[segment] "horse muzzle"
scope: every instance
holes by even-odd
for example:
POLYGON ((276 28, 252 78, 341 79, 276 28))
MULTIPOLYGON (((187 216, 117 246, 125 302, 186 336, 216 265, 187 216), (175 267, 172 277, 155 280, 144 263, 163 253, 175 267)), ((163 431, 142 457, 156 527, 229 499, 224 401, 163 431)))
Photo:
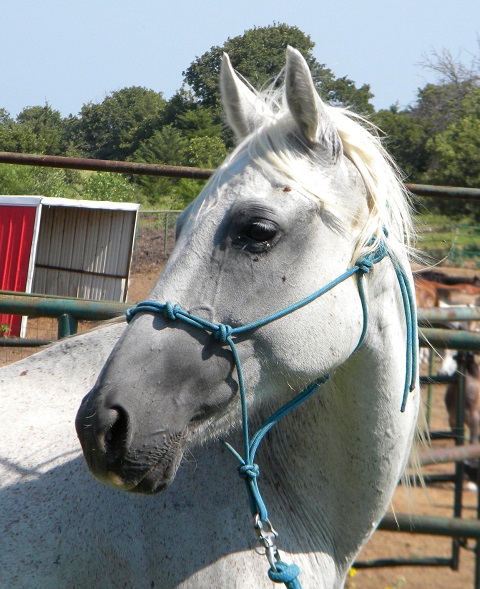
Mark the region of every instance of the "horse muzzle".
POLYGON ((184 428, 179 431, 158 430, 143 437, 132 426, 131 417, 126 409, 119 405, 104 407, 97 405, 92 391, 83 401, 77 414, 75 425, 87 464, 95 478, 103 483, 124 491, 149 494, 163 491, 174 479, 189 438, 188 429, 184 428))
POLYGON ((211 335, 187 325, 173 329, 166 319, 142 314, 129 327, 122 340, 123 346, 113 351, 96 384, 83 400, 76 418, 76 428, 88 466, 97 479, 122 490, 149 493, 161 491, 173 480, 186 447, 201 438, 212 423, 216 422, 232 410, 238 387, 233 374, 235 367, 231 351, 217 342, 211 335), (143 335, 148 328, 148 340, 143 342, 143 335))

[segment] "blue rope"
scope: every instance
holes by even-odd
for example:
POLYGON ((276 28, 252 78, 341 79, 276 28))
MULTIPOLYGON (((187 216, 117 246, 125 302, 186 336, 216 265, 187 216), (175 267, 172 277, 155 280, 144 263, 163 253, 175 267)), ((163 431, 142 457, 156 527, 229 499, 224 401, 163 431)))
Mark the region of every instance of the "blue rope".
POLYGON ((413 391, 416 385, 418 365, 418 324, 415 297, 406 274, 402 266, 392 252, 388 252, 396 273, 402 296, 403 303, 406 322, 406 355, 405 382, 401 408, 401 412, 405 411, 409 391, 413 391))
POLYGON ((275 564, 275 571, 272 567, 268 571, 269 578, 275 583, 284 583, 288 589, 302 589, 298 577, 300 573, 300 570, 298 566, 294 564, 288 564, 278 559, 275 564))
MULTIPOLYGON (((268 522, 268 512, 258 486, 260 470, 254 461, 259 445, 269 430, 283 418, 317 392, 320 386, 330 378, 328 374, 322 375, 310 384, 302 391, 270 416, 251 439, 249 434, 248 413, 245 382, 241 363, 233 337, 258 328, 277 320, 307 305, 352 276, 356 274, 363 315, 363 328, 354 352, 359 348, 365 338, 368 326, 368 311, 363 278, 376 264, 388 255, 393 263, 400 288, 405 313, 407 342, 405 382, 401 411, 404 412, 409 390, 413 390, 416 380, 417 348, 417 321, 414 297, 406 273, 397 259, 387 248, 383 239, 376 250, 359 259, 354 266, 311 295, 285 308, 264 318, 239 327, 222 324, 215 324, 192 314, 169 302, 161 303, 150 301, 141 302, 125 313, 129 323, 135 315, 142 312, 163 314, 169 320, 179 320, 212 334, 218 342, 228 344, 232 353, 237 373, 240 400, 243 435, 243 457, 227 442, 223 442, 239 462, 238 470, 241 477, 245 480, 252 514, 262 522, 268 522)), ((284 583, 288 589, 302 589, 298 579, 300 571, 295 564, 288 565, 280 560, 275 548, 277 559, 268 572, 270 579, 276 583, 284 583)))

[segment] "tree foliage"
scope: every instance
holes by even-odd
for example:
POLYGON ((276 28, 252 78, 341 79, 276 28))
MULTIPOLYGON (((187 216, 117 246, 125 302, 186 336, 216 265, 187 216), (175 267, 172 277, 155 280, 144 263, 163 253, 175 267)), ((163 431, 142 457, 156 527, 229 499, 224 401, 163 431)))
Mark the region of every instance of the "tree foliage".
POLYGON ((0 112, 0 133, 1 149, 7 151, 53 155, 59 155, 65 152, 67 147, 66 132, 66 123, 59 111, 55 110, 47 103, 43 106, 28 107, 23 109, 14 121, 3 108, 0 112))
POLYGON ((442 131, 432 136, 427 142, 426 147, 430 157, 430 177, 437 183, 470 187, 480 186, 480 87, 471 90, 466 96, 452 119, 442 131))
POLYGON ((416 181, 422 173, 426 171, 428 164, 426 145, 428 138, 428 134, 423 121, 419 118, 412 116, 410 111, 399 111, 397 107, 393 106, 389 109, 381 110, 374 115, 373 120, 385 136, 384 142, 389 152, 400 166, 406 178, 410 181, 416 181))
MULTIPOLYGON (((387 145, 405 173, 409 182, 468 187, 480 187, 480 56, 474 56, 469 65, 465 65, 459 58, 454 58, 449 51, 433 52, 422 64, 437 74, 437 83, 429 83, 419 89, 416 104, 404 110, 393 108, 388 111, 381 111, 375 115, 375 122, 387 134, 387 145)), ((480 214, 477 207, 466 201, 460 202, 437 201, 429 200, 430 210, 450 215, 453 219, 468 215, 480 220, 480 214)))
POLYGON ((185 81, 191 88, 195 96, 202 105, 218 110, 220 101, 218 83, 221 59, 224 52, 228 53, 234 68, 258 89, 280 82, 285 60, 285 52, 288 45, 295 47, 303 54, 308 63, 319 91, 328 101, 353 107, 357 112, 365 114, 374 111, 369 101, 372 97, 369 86, 365 84, 358 90, 353 81, 345 77, 336 79, 332 71, 324 65, 317 62, 312 53, 315 45, 309 36, 304 33, 297 27, 284 24, 275 24, 267 27, 255 27, 242 35, 228 39, 223 46, 215 46, 200 57, 196 58, 183 74, 185 81))
POLYGON ((84 153, 88 156, 102 159, 125 160, 136 148, 144 137, 146 130, 161 116, 166 103, 162 95, 150 90, 139 87, 128 87, 110 94, 99 104, 90 103, 82 107, 77 124, 73 126, 73 132, 84 153))
POLYGON ((20 165, 0 164, 0 194, 9 195, 27 194, 53 197, 74 198, 80 197, 69 177, 68 170, 45 168, 37 168, 20 165))
POLYGON ((83 184, 81 194, 82 198, 89 200, 101 201, 124 202, 131 202, 136 200, 135 187, 124 175, 118 174, 113 174, 106 172, 90 173, 83 184))

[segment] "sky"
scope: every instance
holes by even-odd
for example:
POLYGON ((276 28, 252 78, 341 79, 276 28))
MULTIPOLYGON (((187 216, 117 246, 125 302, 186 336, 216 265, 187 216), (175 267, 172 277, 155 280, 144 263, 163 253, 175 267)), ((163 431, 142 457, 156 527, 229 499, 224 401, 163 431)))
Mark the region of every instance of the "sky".
POLYGON ((169 0, 0 0, 1 29, 0 36, 0 106, 15 117, 24 107, 49 104, 65 116, 78 114, 83 104, 101 102, 110 92, 131 86, 140 86, 161 92, 168 100, 183 83, 182 73, 196 57, 253 27, 284 23, 297 27, 310 36, 315 45, 313 53, 317 60, 331 69, 337 77, 347 76, 358 86, 368 82, 375 97, 372 101, 376 108, 387 108, 396 103, 402 108, 414 103, 418 88, 435 81, 435 75, 419 65, 432 51, 446 49, 468 63, 473 55, 480 53, 480 0, 235 0, 169 0))

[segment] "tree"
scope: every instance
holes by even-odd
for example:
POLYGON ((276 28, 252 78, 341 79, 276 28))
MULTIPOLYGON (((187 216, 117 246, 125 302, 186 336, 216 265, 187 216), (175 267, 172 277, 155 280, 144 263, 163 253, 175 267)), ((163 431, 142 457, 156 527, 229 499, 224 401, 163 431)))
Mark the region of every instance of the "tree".
POLYGON ((458 118, 462 103, 475 86, 467 82, 459 86, 450 83, 444 84, 428 84, 423 88, 418 91, 418 97, 416 105, 412 109, 411 114, 418 119, 423 121, 424 126, 428 126, 431 135, 441 132, 445 129, 458 118))
POLYGON ((134 161, 140 161, 150 163, 157 163, 169 165, 179 164, 184 161, 186 149, 188 145, 188 141, 183 135, 180 130, 171 125, 167 125, 160 130, 155 131, 151 137, 142 142, 131 158, 134 161))
POLYGON ((428 154, 426 148, 426 144, 429 137, 424 122, 421 118, 413 116, 409 109, 400 111, 395 105, 389 109, 381 110, 371 118, 385 136, 384 144, 409 182, 419 182, 422 175, 428 167, 428 154))
MULTIPOLYGON (((444 86, 452 84, 461 90, 465 83, 469 86, 476 85, 480 82, 480 51, 478 55, 474 54, 470 56, 470 63, 466 64, 462 58, 461 54, 456 57, 447 49, 443 48, 442 51, 432 50, 429 55, 424 56, 419 65, 425 69, 431 70, 437 74, 437 84, 444 86)), ((480 50, 480 36, 477 42, 480 50)))
POLYGON ((82 107, 77 125, 73 132, 84 153, 88 156, 102 159, 125 160, 137 149, 140 143, 145 137, 144 133, 153 120, 157 120, 163 111, 166 103, 162 95, 151 90, 139 87, 130 87, 110 93, 101 104, 90 103, 82 107))
POLYGON ((177 129, 181 130, 184 135, 190 138, 197 137, 220 137, 222 133, 222 125, 218 122, 212 109, 202 106, 198 104, 188 110, 178 114, 174 125, 177 129))
MULTIPOLYGON (((426 145, 430 160, 430 164, 428 172, 428 182, 434 184, 469 187, 480 187, 480 87, 472 90, 466 97, 459 108, 453 121, 442 131, 432 136, 428 141, 426 145)), ((444 203, 443 210, 455 218, 464 215, 472 215, 476 221, 480 221, 480 213, 477 202, 464 201, 460 203, 444 203)))
POLYGON ((103 172, 95 172, 89 174, 82 187, 81 194, 82 198, 98 201, 127 202, 137 201, 138 195, 134 185, 122 174, 103 172))
MULTIPOLYGON (((138 148, 129 159, 133 161, 138 161, 150 163, 158 163, 168 165, 180 165, 184 162, 186 153, 188 146, 188 140, 182 135, 181 131, 177 129, 172 125, 168 125, 154 132, 152 136, 146 140, 142 142, 138 148)), ((140 176, 135 179, 143 190, 149 202, 153 204, 161 197, 172 193, 174 186, 178 184, 179 180, 170 178, 147 176, 140 176)))
POLYGON ((53 197, 78 198, 78 193, 70 181, 66 170, 26 166, 6 164, 0 164, 0 194, 7 194, 11 195, 20 194, 39 195, 53 197))
POLYGON ((435 71, 439 79, 436 85, 428 84, 419 93, 419 99, 413 113, 417 118, 422 118, 429 127, 429 138, 426 144, 426 148, 429 158, 427 174, 429 181, 443 184, 467 186, 480 186, 480 140, 478 135, 480 127, 480 53, 471 57, 469 64, 465 64, 459 57, 454 58, 449 51, 445 49, 439 52, 434 50, 422 63, 423 67, 435 71))
POLYGON ((441 132, 432 137, 426 145, 430 152, 432 164, 431 175, 435 175, 439 183, 472 187, 480 186, 480 87, 474 89, 466 96, 457 112, 454 120, 441 132))
POLYGON ((212 136, 194 136, 189 141, 186 153, 185 165, 196 167, 211 168, 215 168, 226 158, 228 151, 225 145, 220 137, 212 136))
POLYGON ((43 106, 28 107, 22 110, 14 121, 3 108, 0 112, 0 138, 2 150, 24 153, 34 153, 52 155, 59 155, 64 153, 66 144, 65 137, 66 124, 59 111, 55 110, 48 103, 43 106))
POLYGON ((326 75, 329 70, 325 70, 323 74, 323 79, 319 74, 320 83, 318 84, 320 94, 332 105, 346 106, 352 109, 356 113, 364 115, 372 115, 375 109, 369 100, 374 97, 370 90, 370 84, 364 84, 358 89, 353 81, 346 77, 335 79, 326 75))
MULTIPOLYGON (((221 138, 214 135, 198 135, 199 130, 197 124, 192 127, 187 124, 185 132, 172 125, 166 125, 162 129, 155 131, 151 137, 143 142, 133 155, 131 159, 144 162, 214 168, 220 164, 227 154, 227 150, 221 138)), ((161 202, 164 207, 182 208, 194 199, 204 185, 203 181, 184 180, 141 176, 137 180, 152 205, 161 202)), ((188 121, 195 120, 187 117, 188 121)))
POLYGON ((11 127, 14 123, 14 121, 7 110, 3 108, 0 108, 0 150, 5 151, 12 151, 11 146, 11 127))
POLYGON ((9 112, 5 109, 4 108, 0 108, 0 125, 4 125, 8 124, 14 120, 11 117, 9 112))
POLYGON ((284 67, 286 46, 291 45, 298 49, 304 56, 307 61, 321 93, 328 99, 332 100, 337 104, 349 104, 361 113, 373 112, 373 108, 369 101, 372 96, 368 85, 364 85, 359 91, 353 82, 345 77, 337 80, 331 70, 316 61, 312 53, 314 44, 310 37, 304 33, 297 27, 284 24, 275 24, 267 27, 256 27, 246 31, 243 35, 228 39, 222 47, 216 45, 192 63, 183 74, 185 82, 190 86, 195 96, 203 106, 219 110, 219 95, 218 82, 221 58, 224 51, 229 54, 233 67, 237 70, 256 88, 262 88, 276 79, 284 67))
POLYGON ((165 108, 162 114, 161 126, 166 125, 176 125, 179 117, 187 112, 200 106, 192 92, 183 87, 174 94, 166 104, 165 108))
POLYGON ((428 84, 423 88, 419 90, 417 103, 412 110, 413 114, 428 123, 432 135, 443 131, 460 116, 463 103, 472 91, 479 87, 480 81, 480 53, 471 57, 468 65, 461 59, 461 55, 454 57, 449 50, 444 49, 440 51, 433 50, 420 64, 422 68, 435 72, 437 79, 435 84, 428 84))
MULTIPOLYGON (((401 111, 396 107, 378 112, 374 117, 375 122, 386 134, 387 146, 401 167, 405 171, 410 182, 467 186, 480 186, 479 132, 480 118, 480 56, 474 57, 469 65, 465 65, 446 50, 439 52, 432 52, 430 57, 421 64, 436 73, 438 77, 437 83, 429 83, 419 90, 416 103, 412 106, 401 111)), ((468 207, 457 202, 454 206, 443 200, 429 203, 430 209, 457 217, 468 213, 468 207)))

